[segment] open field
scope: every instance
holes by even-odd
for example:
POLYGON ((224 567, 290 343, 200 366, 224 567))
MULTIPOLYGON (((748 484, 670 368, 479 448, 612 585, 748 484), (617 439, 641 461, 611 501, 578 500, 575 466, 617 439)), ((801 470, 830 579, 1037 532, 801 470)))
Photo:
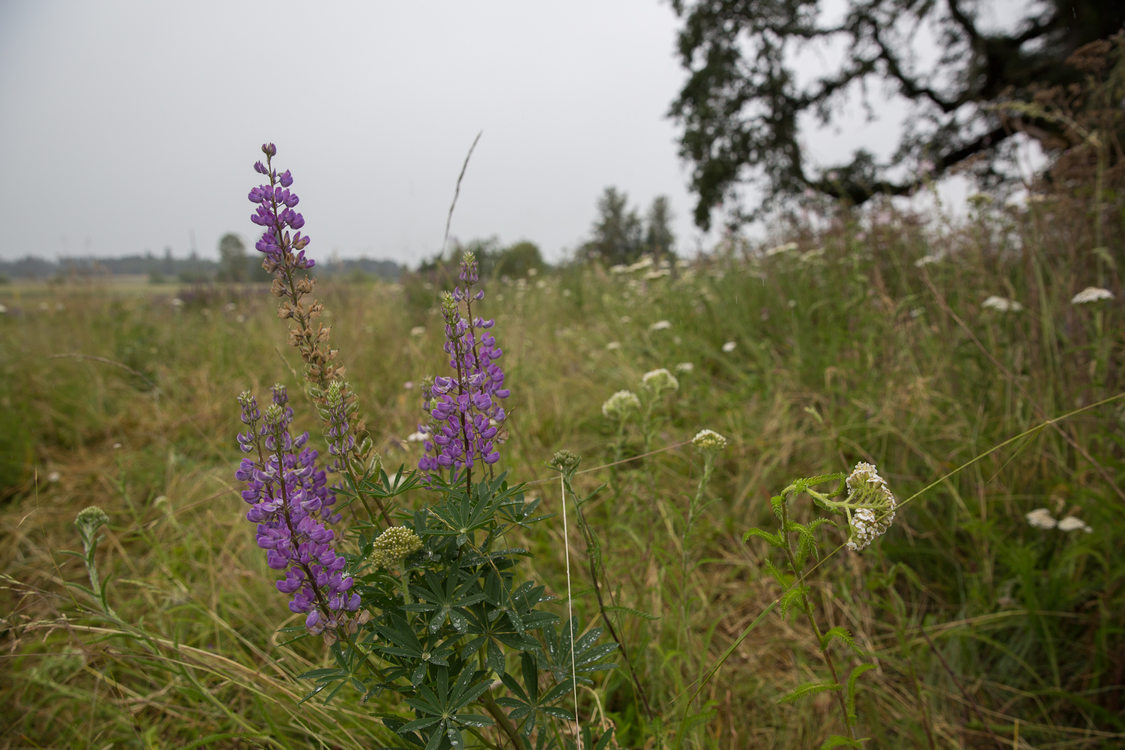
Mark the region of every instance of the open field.
MULTIPOLYGON (((840 718, 828 693, 779 704, 778 698, 824 671, 817 641, 800 618, 767 611, 783 592, 765 568, 774 550, 746 530, 775 527, 769 499, 797 477, 848 471, 859 461, 874 462, 901 503, 892 529, 861 554, 842 547, 848 528, 822 528, 822 559, 808 580, 817 617, 852 632, 855 647, 831 646, 845 672, 864 659, 876 666, 858 679, 856 713, 870 747, 1093 748, 1125 744, 1125 561, 1118 552, 1125 527, 1125 318, 1119 272, 1125 260, 1120 242, 1096 254, 1067 206, 1042 202, 1025 211, 983 210, 963 227, 921 227, 909 217, 794 236, 795 246, 767 254, 733 249, 671 272, 569 268, 519 281, 485 280, 484 314, 494 318, 511 396, 509 430, 500 466, 560 514, 557 477, 545 464, 560 447, 582 455, 578 491, 608 486, 582 509, 598 540, 615 621, 652 711, 647 716, 624 666, 602 677, 579 698, 585 721, 615 728, 620 747, 813 748, 839 729, 840 718), (601 412, 605 400, 659 367, 674 373, 679 387, 654 404, 650 420, 617 426, 601 412), (703 427, 727 436, 699 512, 687 521, 703 465, 689 441, 703 427), (1073 296, 1088 285, 1111 289, 1114 299, 1075 305, 1073 296), (1041 507, 1054 519, 1078 518, 1054 529, 1031 525, 1026 515, 1041 507)), ((379 698, 365 705, 345 688, 328 708, 315 699, 296 705, 309 687, 295 676, 327 662, 318 639, 290 640, 279 628, 301 624, 275 589, 238 492, 239 391, 264 395, 275 381, 290 387, 298 426, 320 440, 314 412, 301 395, 302 367, 265 288, 180 289, 174 305, 167 287, 0 287, 0 414, 0 648, 0 747, 380 747, 394 738, 377 720, 379 698), (71 585, 86 582, 73 520, 89 504, 103 507, 110 519, 97 555, 112 616, 71 585)), ((320 285, 332 336, 387 469, 415 465, 422 448, 407 439, 421 419, 420 382, 444 367, 434 282, 410 277, 402 285, 320 285)), ((562 601, 566 591, 562 518, 554 518, 525 540, 535 572, 562 601)), ((570 518, 573 604, 587 622, 597 618, 586 561, 591 549, 570 518)), ((803 521, 815 510, 805 499, 792 507, 803 521)))

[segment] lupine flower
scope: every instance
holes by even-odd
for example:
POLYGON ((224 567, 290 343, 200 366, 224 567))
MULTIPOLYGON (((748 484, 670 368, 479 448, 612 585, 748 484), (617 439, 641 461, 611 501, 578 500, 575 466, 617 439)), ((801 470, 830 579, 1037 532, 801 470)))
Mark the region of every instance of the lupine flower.
POLYGON ((1074 296, 1071 301, 1075 305, 1092 303, 1100 301, 1113 299, 1113 294, 1107 289, 1089 286, 1085 288, 1074 296))
POLYGON ((431 438, 424 443, 425 454, 419 462, 419 469, 428 475, 448 469, 455 479, 463 469, 470 469, 478 462, 492 464, 499 460, 498 436, 507 414, 499 402, 511 394, 504 386, 504 374, 497 362, 502 352, 490 330, 495 321, 472 316, 472 303, 484 299, 484 290, 474 288, 478 281, 477 261, 473 253, 467 253, 462 257, 460 279, 465 285, 455 287, 453 293, 444 293, 441 300, 446 336, 444 351, 450 356, 449 363, 454 372, 452 377, 435 377, 426 394, 425 408, 435 422, 427 428, 431 438))
POLYGON ((326 472, 317 466, 318 451, 306 446, 309 436, 306 432, 294 438, 289 431, 293 411, 288 407, 286 389, 280 385, 273 388, 273 402, 262 415, 254 397, 246 391, 239 396, 243 422, 249 428, 237 437, 242 452, 252 455, 242 459, 236 478, 247 485, 241 496, 251 507, 246 518, 257 525, 257 543, 267 554, 267 563, 271 569, 285 572, 276 584, 278 591, 293 595, 288 607, 295 613, 308 613, 304 624, 314 634, 349 626, 350 614, 359 608, 360 596, 350 591, 354 580, 346 574, 346 560, 333 549, 335 534, 329 526, 340 519, 331 509, 336 497, 328 486, 326 472))
POLYGON ((1016 301, 994 295, 986 298, 982 304, 982 307, 987 308, 994 309, 1000 312, 1020 312, 1023 308, 1022 304, 1016 301))
POLYGON ((256 249, 267 257, 267 271, 272 273, 279 268, 289 264, 296 268, 305 269, 313 267, 315 262, 303 254, 310 238, 299 233, 305 222, 302 215, 293 210, 299 203, 299 197, 289 189, 294 181, 289 170, 279 174, 272 166, 271 161, 277 152, 276 146, 271 143, 262 145, 262 150, 266 157, 266 165, 259 161, 254 164, 255 171, 269 178, 269 184, 253 188, 249 194, 249 200, 258 206, 251 218, 252 222, 264 228, 263 234, 256 244, 256 249))
POLYGON ((637 395, 630 390, 619 390, 608 399, 602 406, 603 415, 613 420, 624 420, 632 413, 640 411, 641 403, 637 395))
POLYGON ((889 489, 885 481, 878 473, 874 465, 860 461, 846 480, 848 495, 844 505, 847 509, 850 533, 847 546, 854 551, 859 551, 867 547, 879 536, 888 530, 895 517, 896 499, 889 489))

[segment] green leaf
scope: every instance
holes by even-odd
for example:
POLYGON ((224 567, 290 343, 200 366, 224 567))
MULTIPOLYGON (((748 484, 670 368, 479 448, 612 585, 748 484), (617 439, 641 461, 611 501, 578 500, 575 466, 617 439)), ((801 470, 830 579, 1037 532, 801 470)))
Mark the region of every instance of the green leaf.
POLYGON ((855 706, 855 689, 858 678, 864 673, 875 668, 875 664, 865 663, 857 666, 852 670, 847 680, 846 704, 848 715, 852 723, 857 722, 857 716, 855 706))
POLYGON ((820 746, 820 750, 829 750, 832 748, 843 747, 862 748, 862 743, 866 740, 854 740, 850 738, 838 735, 832 735, 820 746))
POLYGON ((777 703, 790 703, 807 696, 816 694, 827 691, 835 691, 842 688, 838 683, 824 681, 826 682, 808 682, 800 685, 792 691, 781 698, 777 699, 777 703))
POLYGON ((851 648, 855 649, 854 637, 844 627, 836 626, 827 631, 822 635, 821 644, 822 649, 827 649, 833 639, 840 639, 851 648))
POLYGON ((763 539, 772 546, 779 548, 785 547, 780 536, 768 532, 758 528, 751 528, 743 535, 743 542, 748 541, 751 537, 755 537, 763 539))

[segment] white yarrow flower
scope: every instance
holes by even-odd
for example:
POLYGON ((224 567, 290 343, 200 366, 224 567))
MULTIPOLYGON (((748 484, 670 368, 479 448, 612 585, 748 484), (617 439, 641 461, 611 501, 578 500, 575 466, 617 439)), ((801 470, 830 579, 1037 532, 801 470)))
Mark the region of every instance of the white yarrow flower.
POLYGON ((678 390, 679 385, 677 379, 665 368, 661 368, 645 373, 642 379, 642 384, 645 389, 653 392, 658 395, 665 391, 673 391, 678 390))
POLYGON ((605 349, 609 351, 621 350, 621 343, 617 341, 611 341, 606 344, 605 349))
POLYGON ((1057 525, 1058 530, 1066 532, 1081 530, 1087 533, 1092 533, 1092 528, 1080 519, 1072 515, 1068 515, 1059 521, 1057 525))
POLYGON ((1023 308, 1022 303, 1002 297, 993 295, 988 297, 981 305, 985 308, 995 309, 1000 312, 1020 312, 1023 308))
POLYGON ((726 438, 720 434, 710 429, 703 429, 694 436, 692 442, 695 447, 705 452, 716 452, 724 448, 727 444, 726 438))
POLYGON ((1056 528, 1057 522, 1047 508, 1037 508, 1025 515, 1027 522, 1035 528, 1048 529, 1056 528))
POLYGON ((861 551, 889 529, 895 517, 896 499, 874 465, 860 461, 846 479, 848 494, 845 502, 848 509, 850 537, 845 545, 854 551, 861 551))
POLYGON ((721 348, 722 352, 726 353, 730 353, 734 351, 737 345, 735 341, 728 341, 723 344, 721 348))
POLYGON ((674 369, 678 372, 683 373, 690 373, 693 371, 694 367, 693 363, 689 362, 681 362, 676 364, 674 369))
POLYGON ((630 413, 637 412, 641 409, 641 404, 638 396, 630 390, 620 390, 614 394, 603 404, 602 409, 603 415, 610 419, 622 420, 626 419, 630 413))
POLYGON ((655 322, 649 326, 649 331, 657 331, 670 329, 673 325, 667 320, 662 320, 655 322))
POLYGON ((1085 288, 1074 296, 1071 301, 1075 305, 1092 303, 1100 301, 1113 299, 1113 294, 1107 289, 1091 286, 1085 288))
POLYGON ((940 257, 934 254, 927 254, 918 259, 914 263, 915 267, 921 268, 928 265, 936 263, 940 261, 940 257))

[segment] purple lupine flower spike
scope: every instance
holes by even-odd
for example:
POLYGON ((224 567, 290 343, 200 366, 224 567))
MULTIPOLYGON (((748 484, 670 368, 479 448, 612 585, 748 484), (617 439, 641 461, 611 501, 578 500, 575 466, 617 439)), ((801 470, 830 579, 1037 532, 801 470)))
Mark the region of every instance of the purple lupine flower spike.
POLYGON ((248 195, 249 200, 258 205, 250 220, 265 229, 255 248, 266 255, 268 263, 274 267, 268 269, 271 273, 290 259, 295 268, 307 269, 316 265, 313 260, 305 257, 303 250, 309 244, 309 238, 296 231, 302 228, 305 222, 302 215, 293 210, 299 203, 299 197, 289 189, 294 181, 290 170, 278 174, 270 162, 277 151, 275 144, 264 144, 261 149, 266 156, 266 163, 255 162, 254 169, 269 178, 269 184, 253 188, 248 195))
POLYGON ((426 408, 434 422, 426 428, 425 454, 419 462, 419 469, 429 476, 448 469, 453 480, 479 462, 492 464, 499 460, 498 437, 507 413, 498 402, 509 397, 510 391, 504 387, 504 374, 497 362, 502 353, 489 329, 493 327, 495 321, 472 317, 472 302, 484 299, 483 289, 473 291, 480 275, 473 253, 466 253, 461 262, 460 280, 465 284, 442 296, 442 312, 446 327, 445 352, 450 355, 449 363, 454 372, 453 377, 436 377, 427 394, 426 408), (466 315, 460 314, 463 301, 466 315))
POLYGON ((306 626, 313 634, 347 628, 360 603, 360 596, 352 591, 353 579, 346 575, 346 560, 331 546, 336 534, 329 526, 340 519, 331 511, 336 499, 328 485, 326 472, 317 466, 318 451, 307 447, 308 432, 293 438, 289 428, 293 415, 284 386, 274 386, 271 405, 262 415, 253 396, 246 392, 239 396, 243 422, 249 429, 237 437, 243 452, 258 455, 243 457, 235 477, 246 485, 241 497, 251 506, 246 518, 257 525, 257 544, 267 552, 267 564, 272 569, 285 572, 276 585, 280 592, 293 595, 288 607, 295 613, 307 613, 306 626))

